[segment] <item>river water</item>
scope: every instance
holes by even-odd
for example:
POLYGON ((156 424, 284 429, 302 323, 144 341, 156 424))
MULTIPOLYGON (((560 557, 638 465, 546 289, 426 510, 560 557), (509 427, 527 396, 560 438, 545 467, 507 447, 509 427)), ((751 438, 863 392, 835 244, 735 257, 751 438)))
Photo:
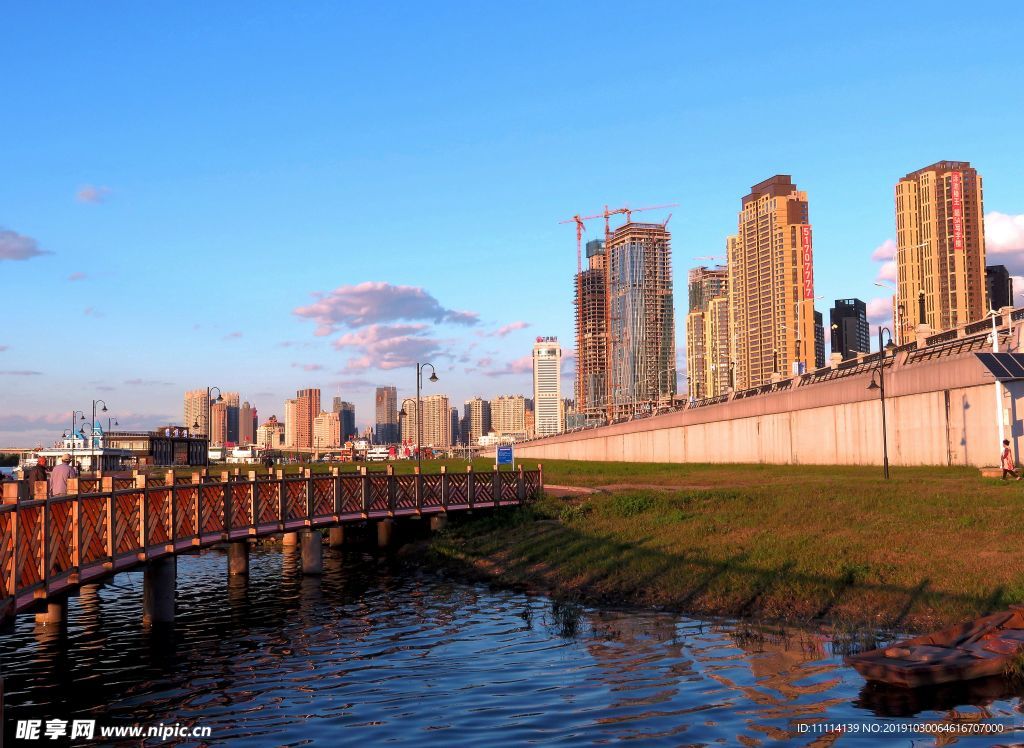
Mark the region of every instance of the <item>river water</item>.
MULTIPOLYGON (((210 727, 211 739, 194 743, 264 746, 402 743, 412 745, 589 745, 631 740, 637 745, 831 745, 834 737, 799 732, 802 721, 823 720, 871 727, 986 719, 1014 735, 957 737, 957 744, 983 745, 1019 741, 1019 696, 1000 683, 922 693, 867 688, 858 675, 841 664, 841 652, 852 645, 815 631, 788 631, 733 623, 696 620, 667 613, 597 609, 456 580, 391 559, 354 552, 325 551, 325 572, 321 579, 300 576, 295 554, 268 547, 253 550, 248 584, 228 582, 224 553, 213 551, 178 559, 178 619, 171 630, 141 626, 142 572, 122 573, 104 587, 70 600, 67 627, 37 625, 32 616, 20 616, 13 631, 0 638, 0 665, 4 679, 4 721, 9 744, 60 745, 66 740, 11 741, 16 720, 93 719, 100 726, 177 724, 210 727)), ((938 745, 934 736, 903 734, 898 738, 842 736, 842 744, 938 745)))

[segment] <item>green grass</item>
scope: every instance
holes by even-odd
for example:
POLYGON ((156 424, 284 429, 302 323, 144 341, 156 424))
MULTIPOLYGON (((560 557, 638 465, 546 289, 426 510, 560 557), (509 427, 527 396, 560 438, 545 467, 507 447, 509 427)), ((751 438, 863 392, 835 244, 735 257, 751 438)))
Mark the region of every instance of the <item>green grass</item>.
POLYGON ((584 498, 547 498, 522 510, 460 521, 433 543, 433 554, 446 562, 476 567, 491 578, 591 600, 655 606, 690 612, 787 620, 827 619, 908 629, 932 627, 1024 601, 1024 490, 1021 485, 980 478, 977 470, 964 468, 896 468, 887 482, 876 467, 721 465, 661 465, 544 461, 545 484, 614 487, 584 498))

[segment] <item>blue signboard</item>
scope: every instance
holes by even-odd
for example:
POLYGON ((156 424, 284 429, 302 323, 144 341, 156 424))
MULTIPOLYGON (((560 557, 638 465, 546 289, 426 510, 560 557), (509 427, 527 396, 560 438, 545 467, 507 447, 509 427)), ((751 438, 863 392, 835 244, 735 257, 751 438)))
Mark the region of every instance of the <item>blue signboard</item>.
POLYGON ((513 464, 513 449, 511 445, 497 446, 497 464, 501 465, 504 464, 513 464))

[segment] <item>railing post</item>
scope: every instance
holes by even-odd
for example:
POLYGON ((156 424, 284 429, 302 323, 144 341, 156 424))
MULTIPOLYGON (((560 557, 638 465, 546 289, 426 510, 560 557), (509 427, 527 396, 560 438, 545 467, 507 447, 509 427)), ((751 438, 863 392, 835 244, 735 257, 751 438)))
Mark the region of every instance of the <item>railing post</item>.
POLYGON ((533 498, 539 498, 543 493, 544 486, 543 475, 543 468, 542 464, 538 463, 537 467, 538 473, 538 482, 537 495, 533 498))
POLYGON ((493 473, 492 486, 492 497, 495 508, 500 505, 502 490, 502 477, 500 471, 500 467, 496 466, 493 473))
POLYGON ((303 475, 305 479, 306 505, 306 514, 305 525, 308 529, 312 527, 315 507, 315 494, 313 482, 312 472, 311 468, 305 468, 303 475))
POLYGON ((228 470, 222 470, 221 475, 222 505, 223 509, 222 539, 227 541, 230 537, 231 527, 233 514, 232 509, 232 477, 228 470))
POLYGON ((112 478, 105 477, 100 480, 100 491, 106 495, 107 500, 106 505, 106 533, 108 561, 113 567, 114 553, 115 511, 115 498, 113 494, 113 483, 112 478))
POLYGON ((50 551, 51 499, 44 497, 43 512, 41 547, 42 551, 42 562, 41 577, 43 580, 43 589, 49 594, 50 572, 50 551))
POLYGON ((342 496, 340 470, 338 467, 331 467, 330 470, 332 477, 334 517, 335 521, 340 521, 340 517, 342 510, 342 496))
POLYGON ((449 487, 448 485, 449 479, 447 473, 446 466, 442 465, 440 469, 441 476, 440 479, 440 502, 443 510, 447 511, 449 487))
POLYGON ((286 512, 284 482, 284 473, 283 469, 277 469, 275 481, 277 489, 278 508, 279 518, 279 526, 283 531, 286 518, 286 512))
POLYGON ((386 466, 387 504, 387 508, 390 513, 394 513, 397 503, 397 481, 394 472, 394 467, 389 464, 386 466))
POLYGON ((364 515, 369 513, 370 499, 371 494, 370 489, 368 472, 366 466, 359 467, 361 479, 361 493, 362 511, 364 515))
POLYGON ((200 527, 201 509, 202 485, 202 473, 198 471, 192 472, 192 483, 196 491, 196 500, 194 504, 194 509, 195 513, 193 526, 197 540, 201 534, 200 527))
POLYGON ((139 501, 140 507, 140 517, 139 521, 140 557, 145 559, 148 537, 148 524, 149 492, 145 475, 141 474, 136 471, 134 475, 135 485, 136 489, 141 489, 141 493, 139 501))
POLYGON ((174 470, 168 470, 165 474, 165 485, 170 486, 174 486, 175 482, 175 474, 174 470))
POLYGON ((259 494, 256 475, 256 471, 250 470, 247 476, 249 484, 250 520, 250 534, 256 534, 258 524, 259 494))
POLYGON ((423 499, 423 477, 419 466, 414 467, 414 492, 416 509, 418 514, 422 513, 423 499))
POLYGON ((475 475, 471 464, 466 467, 467 475, 467 503, 471 510, 472 509, 475 501, 475 475))
POLYGON ((524 470, 521 463, 518 467, 516 494, 518 503, 521 504, 525 502, 525 483, 524 470))

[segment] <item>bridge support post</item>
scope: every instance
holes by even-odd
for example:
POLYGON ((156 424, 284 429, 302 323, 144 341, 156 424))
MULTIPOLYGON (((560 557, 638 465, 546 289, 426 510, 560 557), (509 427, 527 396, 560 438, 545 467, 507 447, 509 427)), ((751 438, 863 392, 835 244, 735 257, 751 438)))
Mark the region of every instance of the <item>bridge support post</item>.
POLYGON ((392 542, 394 529, 394 520, 390 519, 383 519, 378 521, 377 526, 377 544, 379 548, 386 548, 390 546, 392 542))
POLYGON ((287 532, 283 534, 282 539, 283 546, 286 548, 295 547, 298 543, 298 532, 287 532))
POLYGON ((228 566, 229 576, 243 576, 248 574, 249 566, 249 544, 247 540, 242 540, 238 541, 232 541, 228 546, 228 566))
POLYGON ((66 624, 67 608, 67 600, 65 599, 46 601, 46 610, 35 614, 35 620, 37 624, 52 625, 60 626, 66 624))
POLYGON ((143 620, 145 624, 166 623, 173 622, 175 610, 176 570, 176 558, 170 555, 150 561, 144 569, 143 588, 143 620))
POLYGON ((448 523, 448 519, 447 514, 435 514, 430 516, 430 528, 432 532, 438 532, 444 530, 448 523))
POLYGON ((302 531, 301 538, 301 547, 302 569, 303 574, 310 575, 318 575, 323 573, 323 563, 321 545, 321 536, 319 530, 313 530, 307 529, 302 531))
POLYGON ((336 527, 331 527, 329 531, 329 546, 334 548, 344 546, 344 526, 338 526, 336 527))

